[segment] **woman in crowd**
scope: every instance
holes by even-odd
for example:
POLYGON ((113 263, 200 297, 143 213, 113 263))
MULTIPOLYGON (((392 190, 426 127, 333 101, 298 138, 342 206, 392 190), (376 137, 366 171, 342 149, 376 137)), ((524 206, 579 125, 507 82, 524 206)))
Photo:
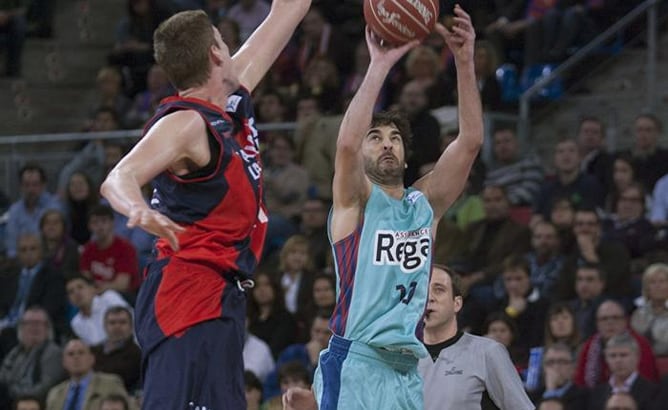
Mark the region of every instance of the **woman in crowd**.
POLYGON ((70 235, 78 244, 83 245, 89 241, 91 234, 89 230, 87 221, 88 213, 93 207, 99 204, 99 198, 97 194, 97 190, 93 187, 90 178, 81 172, 76 172, 71 175, 67 185, 66 198, 65 202, 66 204, 67 216, 70 222, 70 235))
POLYGON ((285 309, 283 292, 280 285, 268 273, 260 272, 255 275, 255 286, 252 290, 251 296, 248 300, 248 328, 250 332, 266 342, 269 346, 275 360, 281 351, 294 342, 294 338, 296 331, 296 324, 293 316, 285 309))
POLYGON ((78 272, 79 266, 79 258, 78 245, 67 233, 65 215, 59 210, 52 209, 45 212, 40 220, 40 231, 42 239, 44 252, 44 258, 46 263, 60 271, 66 276, 74 275, 78 272))
POLYGON ((549 307, 546 318, 545 325, 544 346, 548 347, 556 343, 562 343, 568 346, 573 352, 577 352, 580 344, 581 340, 575 321, 575 316, 571 307, 565 302, 558 302, 549 307))
POLYGON ((635 310, 631 318, 631 325, 634 330, 647 338, 650 342, 655 355, 660 356, 668 357, 668 264, 658 263, 650 266, 645 270, 642 279, 642 305, 635 310))

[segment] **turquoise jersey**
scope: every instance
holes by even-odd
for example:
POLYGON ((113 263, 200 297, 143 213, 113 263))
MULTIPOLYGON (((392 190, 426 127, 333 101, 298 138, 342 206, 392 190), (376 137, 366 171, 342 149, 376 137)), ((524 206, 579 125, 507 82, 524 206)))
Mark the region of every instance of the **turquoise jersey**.
MULTIPOLYGON (((352 234, 332 245, 337 277, 337 302, 330 324, 333 333, 347 339, 361 342, 374 347, 411 353, 418 357, 426 357, 427 351, 416 335, 416 330, 422 318, 426 304, 431 264, 431 254, 433 211, 427 199, 420 191, 411 188, 405 189, 403 198, 399 200, 389 196, 378 186, 372 184, 372 190, 364 211, 363 219, 352 234)), ((331 214, 328 227, 331 233, 331 214)))

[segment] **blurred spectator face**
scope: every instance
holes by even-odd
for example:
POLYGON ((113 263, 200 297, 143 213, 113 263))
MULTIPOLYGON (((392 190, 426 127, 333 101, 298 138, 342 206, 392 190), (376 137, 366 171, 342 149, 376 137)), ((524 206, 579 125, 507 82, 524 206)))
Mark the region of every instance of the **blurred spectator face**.
POLYGON ((638 354, 631 346, 617 346, 615 347, 607 347, 605 350, 605 358, 611 373, 614 376, 620 380, 624 380, 629 377, 632 373, 636 371, 638 364, 638 354))
POLYGON ((618 158, 614 160, 613 171, 613 180, 614 184, 618 191, 629 186, 633 182, 634 178, 634 173, 632 165, 624 159, 618 158))
POLYGON ((97 77, 97 87, 100 94, 103 98, 111 98, 117 96, 121 91, 122 79, 120 73, 114 68, 106 67, 101 69, 97 77))
POLYGON ((574 220, 574 209, 572 205, 568 200, 563 199, 556 202, 553 207, 550 216, 550 220, 556 227, 561 228, 568 228, 572 227, 574 220))
POLYGON ((240 44, 240 37, 239 28, 235 21, 229 18, 222 18, 218 23, 217 27, 225 43, 230 47, 231 51, 235 48, 240 44))
POLYGON ((474 62, 476 74, 481 75, 485 75, 491 70, 490 63, 490 59, 489 50, 485 47, 475 47, 474 62))
POLYGON ((113 343, 116 342, 121 342, 129 339, 133 335, 132 324, 132 320, 129 314, 125 311, 121 312, 109 313, 105 315, 104 327, 107 335, 107 340, 113 343))
POLYGON ((630 394, 613 394, 608 400, 606 404, 605 410, 638 410, 638 406, 633 398, 630 394))
POLYGON ((559 238, 556 229, 552 224, 542 223, 537 223, 533 229, 531 243, 532 243, 532 247, 538 256, 549 256, 554 255, 558 252, 559 246, 559 238))
POLYGON ((39 402, 35 400, 31 399, 21 399, 17 401, 16 406, 16 410, 41 410, 41 407, 39 402))
POLYGON ((370 55, 365 41, 360 41, 357 45, 355 52, 355 72, 361 74, 365 73, 370 62, 370 55))
POLYGON ((21 182, 20 180, 22 197, 27 207, 31 208, 36 204, 39 198, 44 191, 45 187, 45 182, 38 171, 34 170, 25 170, 21 176, 21 182))
POLYGON ((301 26, 302 31, 305 38, 310 41, 319 41, 325 22, 324 18, 317 9, 311 8, 302 21, 301 26))
POLYGON ((570 353, 562 350, 552 349, 548 348, 545 353, 543 364, 545 369, 552 369, 557 374, 559 381, 556 385, 561 386, 572 380, 574 374, 575 368, 573 359, 570 353))
POLYGON ((270 305, 274 301, 275 297, 274 291, 271 284, 270 280, 268 276, 264 274, 257 276, 255 281, 256 285, 253 289, 253 295, 255 300, 258 305, 270 305))
POLYGON ((256 387, 247 385, 245 388, 245 394, 247 405, 247 409, 253 409, 258 408, 259 410, 262 400, 262 391, 256 387))
POLYGON ((105 400, 101 405, 100 410, 126 410, 126 407, 124 403, 120 401, 110 400, 105 400))
POLYGON ((334 88, 338 87, 339 81, 339 74, 338 69, 332 60, 326 57, 317 57, 308 64, 303 76, 303 83, 315 90, 320 88, 320 90, 324 87, 334 88))
POLYGON ((315 306, 324 307, 333 306, 335 303, 335 290, 332 286, 331 282, 324 278, 319 278, 314 281, 313 288, 313 297, 315 306))
POLYGON ((578 142, 584 152, 587 153, 591 151, 604 148, 604 140, 602 124, 593 120, 587 120, 582 122, 578 131, 578 137, 577 135, 578 142))
POLYGON ((507 294, 512 297, 522 297, 526 296, 531 288, 529 273, 521 269, 511 269, 509 270, 504 270, 503 277, 504 284, 507 294))
POLYGON ((30 269, 36 266, 42 260, 42 251, 40 237, 34 234, 27 234, 19 237, 17 244, 17 252, 18 260, 21 266, 22 267, 30 269))
POLYGON ((563 404, 557 401, 551 400, 549 401, 545 401, 540 403, 538 409, 539 410, 564 410, 564 408, 563 404))
POLYGON ((258 113, 263 122, 279 122, 283 121, 285 112, 285 108, 281 101, 279 96, 275 94, 264 94, 260 99, 258 113))
POLYGON ((147 87, 148 91, 155 93, 165 90, 170 85, 167 75, 161 67, 157 65, 153 65, 150 69, 147 76, 147 87))
POLYGON ((104 163, 106 168, 109 169, 113 168, 123 157, 123 149, 120 145, 111 143, 104 144, 104 150, 105 156, 104 163))
POLYGON ((273 139, 270 145, 268 155, 270 159, 270 163, 272 167, 284 167, 288 165, 292 162, 294 155, 294 151, 290 143, 287 139, 288 137, 276 135, 273 139))
POLYGON ((310 387, 305 381, 300 378, 288 376, 281 379, 280 384, 282 394, 291 388, 297 388, 310 389, 310 387))
POLYGON ((101 111, 96 114, 91 127, 91 131, 97 132, 110 131, 114 131, 119 129, 119 125, 116 119, 112 113, 108 111, 101 111))
POLYGON ((327 348, 329 340, 331 336, 331 332, 328 326, 328 320, 324 319, 325 318, 316 317, 313 322, 311 329, 310 335, 312 340, 317 342, 319 346, 323 349, 327 348))
POLYGON ((505 129, 494 132, 493 140, 494 144, 493 149, 496 160, 503 164, 508 164, 514 162, 518 156, 518 143, 515 134, 512 130, 505 129))
POLYGON ((486 336, 500 343, 506 347, 511 347, 513 335, 511 330, 505 322, 501 321, 495 321, 490 324, 486 336))
POLYGON ((488 187, 484 188, 482 195, 483 207, 485 211, 486 219, 494 221, 508 218, 509 207, 509 203, 502 189, 492 186, 488 187))
POLYGON ((49 334, 49 324, 46 312, 40 309, 27 309, 19 321, 18 336, 19 340, 22 346, 26 348, 32 348, 41 345, 48 340, 49 334))
POLYGON ((304 204, 301 213, 301 221, 304 228, 309 229, 317 229, 326 226, 328 213, 325 205, 320 199, 308 199, 304 204))
POLYGON ((623 309, 618 304, 608 301, 601 304, 596 313, 597 328, 598 332, 605 341, 612 337, 623 333, 627 327, 627 320, 623 309))
POLYGON ((584 235, 589 236, 597 240, 600 238, 601 230, 599 221, 597 216, 594 212, 582 210, 575 213, 573 231, 576 236, 584 235))
POLYGON ((296 118, 298 122, 308 121, 318 116, 320 112, 317 99, 315 97, 305 98, 299 100, 297 104, 296 114, 296 118))
POLYGON ((285 266, 287 271, 292 272, 300 272, 304 270, 308 261, 309 256, 307 247, 302 245, 295 245, 286 253, 285 260, 285 266))
POLYGON ((441 70, 439 56, 429 47, 423 45, 417 47, 410 51, 406 59, 406 71, 409 78, 419 80, 424 84, 429 84, 435 79, 441 70))
POLYGON ((657 270, 652 274, 643 279, 643 286, 646 297, 652 302, 658 302, 657 304, 665 303, 668 299, 668 270, 657 270))
POLYGON ((65 222, 62 214, 58 211, 48 211, 44 214, 42 222, 41 229, 42 238, 46 241, 60 241, 64 237, 65 231, 65 222))
POLYGON ((555 339, 563 339, 567 338, 573 334, 574 328, 574 319, 572 315, 567 311, 563 311, 553 315, 549 320, 550 332, 555 339))
POLYGON ((643 194, 637 187, 629 187, 622 191, 617 201, 617 213, 620 220, 625 221, 633 220, 641 218, 644 213, 644 203, 645 199, 643 194))
POLYGON ((69 302, 75 307, 79 308, 91 306, 96 293, 96 290, 94 286, 81 279, 73 279, 68 282, 66 286, 66 290, 69 302))
POLYGON ((114 233, 113 219, 106 216, 102 216, 92 215, 89 219, 88 226, 90 231, 96 242, 104 244, 109 243, 113 239, 114 233))
POLYGON ((556 147, 554 159, 555 167, 558 172, 564 172, 569 173, 578 170, 580 166, 580 158, 577 145, 573 140, 567 140, 558 143, 556 147))
POLYGON ((656 147, 659 135, 659 126, 651 118, 645 117, 639 117, 635 122, 634 128, 635 136, 635 148, 640 151, 653 151, 656 147))
POLYGON ((68 189, 69 195, 71 200, 76 201, 85 201, 89 197, 91 188, 89 185, 88 181, 84 175, 80 173, 73 173, 68 184, 68 189))
POLYGON ((71 377, 80 377, 85 375, 91 371, 93 367, 95 359, 88 346, 83 343, 83 341, 77 339, 73 339, 66 344, 63 353, 63 367, 71 377))
POLYGON ((140 16, 147 15, 150 11, 150 1, 148 0, 130 0, 131 6, 132 4, 132 9, 135 14, 140 16))
POLYGON ((406 112, 409 117, 413 116, 426 108, 428 101, 423 86, 416 81, 411 81, 404 86, 401 92, 399 100, 399 104, 402 110, 406 112))
POLYGON ((576 277, 575 290, 580 300, 589 301, 601 295, 605 287, 605 282, 600 277, 599 272, 595 269, 584 267, 577 268, 576 277))

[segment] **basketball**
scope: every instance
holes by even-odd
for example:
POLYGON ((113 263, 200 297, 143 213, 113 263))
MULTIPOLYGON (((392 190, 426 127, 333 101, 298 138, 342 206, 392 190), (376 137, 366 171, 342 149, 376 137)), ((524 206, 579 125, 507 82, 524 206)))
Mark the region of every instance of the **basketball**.
POLYGON ((363 12, 367 24, 375 34, 383 40, 393 45, 401 45, 416 39, 422 41, 433 29, 439 14, 439 0, 364 0, 363 12))

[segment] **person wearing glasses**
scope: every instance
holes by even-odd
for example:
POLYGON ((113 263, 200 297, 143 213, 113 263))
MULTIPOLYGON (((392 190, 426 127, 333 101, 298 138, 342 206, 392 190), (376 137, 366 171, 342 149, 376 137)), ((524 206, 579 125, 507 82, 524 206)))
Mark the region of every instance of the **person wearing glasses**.
POLYGON ((575 382, 578 386, 592 388, 600 384, 607 383, 611 375, 610 370, 605 360, 604 349, 608 340, 615 336, 621 335, 627 332, 634 338, 638 345, 639 354, 638 373, 646 379, 652 382, 658 382, 659 376, 654 355, 650 344, 647 339, 630 329, 628 325, 628 318, 621 304, 613 300, 607 300, 600 305, 596 312, 596 322, 597 332, 585 341, 578 358, 575 382))
POLYGON ((573 410, 587 410, 587 391, 574 383, 573 379, 575 368, 575 360, 574 353, 569 346, 561 342, 558 342, 546 348, 543 357, 543 375, 544 387, 531 394, 531 398, 538 404, 540 404, 539 409, 543 408, 543 402, 554 400, 558 400, 564 409, 573 410))

